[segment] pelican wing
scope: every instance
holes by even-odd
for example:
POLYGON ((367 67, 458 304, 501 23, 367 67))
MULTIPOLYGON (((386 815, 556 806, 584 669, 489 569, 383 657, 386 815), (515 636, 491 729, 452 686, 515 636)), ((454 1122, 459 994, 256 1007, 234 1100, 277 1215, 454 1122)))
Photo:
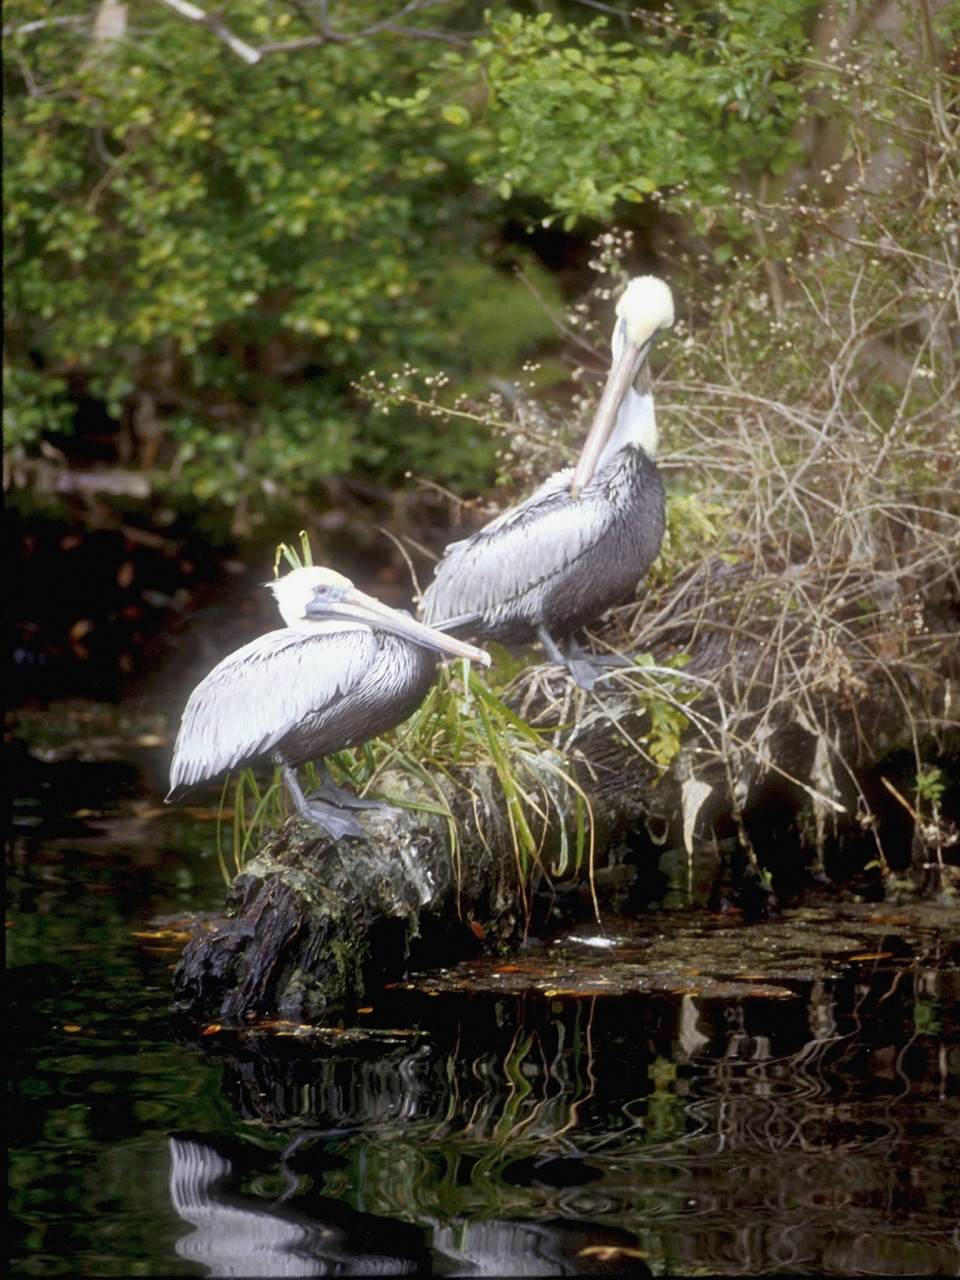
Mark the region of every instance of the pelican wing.
POLYGON ((499 516, 468 539, 450 544, 436 569, 435 578, 423 594, 420 609, 424 621, 437 627, 454 619, 463 624, 486 614, 506 609, 575 562, 602 534, 608 506, 597 490, 586 489, 579 499, 573 499, 569 491, 571 472, 567 470, 552 475, 523 503, 499 516))
POLYGON ((314 623, 309 627, 279 629, 263 635, 222 660, 192 692, 184 711, 171 763, 170 792, 190 786, 272 751, 283 737, 310 715, 342 697, 359 682, 374 656, 377 642, 369 627, 331 620, 314 623))

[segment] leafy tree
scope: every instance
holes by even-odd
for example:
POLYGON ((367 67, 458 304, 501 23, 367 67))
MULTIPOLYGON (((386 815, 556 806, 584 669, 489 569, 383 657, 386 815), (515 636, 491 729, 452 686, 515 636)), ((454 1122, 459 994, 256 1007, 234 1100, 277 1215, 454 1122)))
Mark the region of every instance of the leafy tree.
MULTIPOLYGON (((515 193, 540 199, 571 228, 583 216, 609 222, 621 201, 642 203, 657 192, 667 195, 667 205, 701 211, 700 223, 715 221, 729 204, 731 189, 767 173, 781 174, 803 154, 790 133, 803 105, 796 66, 809 41, 803 25, 815 10, 808 0, 779 0, 775 5, 725 3, 704 12, 697 6, 669 10, 624 33, 603 17, 581 26, 544 12, 530 18, 514 11, 491 22, 489 33, 473 41, 468 54, 454 49, 442 55, 443 86, 461 80, 469 89, 463 105, 445 105, 443 118, 464 125, 472 118, 468 100, 486 90, 482 103, 490 146, 474 158, 478 180, 507 200, 515 193)), ((729 230, 738 220, 725 218, 729 230)))
POLYGON ((449 257, 460 253, 464 220, 477 198, 468 183, 449 179, 450 162, 423 131, 396 117, 392 122, 369 102, 370 86, 387 80, 410 87, 423 54, 416 40, 326 45, 301 64, 279 59, 250 67, 208 34, 153 8, 149 30, 92 52, 87 33, 67 26, 9 36, 8 60, 21 74, 8 93, 6 238, 13 389, 8 439, 16 446, 34 442, 53 388, 62 405, 64 386, 102 401, 115 421, 131 419, 140 395, 149 391, 160 405, 177 486, 229 502, 262 477, 278 488, 296 488, 353 464, 356 446, 347 393, 350 377, 383 356, 436 359, 443 349, 432 333, 430 291, 444 243, 449 257))
POLYGON ((337 6, 239 1, 223 18, 181 0, 133 4, 69 0, 52 12, 35 0, 12 0, 5 9, 6 173, 7 440, 11 458, 27 469, 43 443, 74 450, 78 402, 98 404, 123 453, 152 470, 153 487, 209 502, 263 504, 359 466, 395 481, 407 468, 468 486, 489 476, 494 456, 485 430, 445 432, 401 409, 391 417, 358 405, 352 386, 368 369, 445 371, 460 389, 515 373, 523 356, 554 336, 559 289, 528 257, 505 251, 501 234, 505 221, 605 220, 660 191, 668 207, 692 209, 699 223, 742 233, 729 187, 786 167, 797 152, 789 136, 802 102, 790 70, 803 42, 807 0, 689 10, 642 23, 596 18, 591 7, 566 6, 569 18, 496 4, 480 22, 475 6, 422 0, 399 7, 379 0, 337 6))

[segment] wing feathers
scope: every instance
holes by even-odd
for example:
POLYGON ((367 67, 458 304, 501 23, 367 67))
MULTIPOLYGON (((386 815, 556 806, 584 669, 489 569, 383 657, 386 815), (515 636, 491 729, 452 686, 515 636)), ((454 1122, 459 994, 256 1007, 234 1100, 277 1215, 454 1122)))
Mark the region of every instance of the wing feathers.
POLYGON ((338 700, 360 680, 376 649, 376 639, 368 627, 345 627, 320 623, 310 630, 281 629, 265 634, 222 660, 192 692, 184 711, 171 766, 171 790, 189 786, 269 752, 306 717, 338 700))
POLYGON ((511 610, 521 598, 564 571, 602 534, 608 515, 608 503, 600 496, 591 496, 588 491, 575 501, 569 494, 569 471, 551 476, 524 504, 501 515, 470 538, 450 545, 437 567, 435 578, 423 595, 420 614, 429 625, 437 625, 460 615, 476 615, 491 610, 511 610))

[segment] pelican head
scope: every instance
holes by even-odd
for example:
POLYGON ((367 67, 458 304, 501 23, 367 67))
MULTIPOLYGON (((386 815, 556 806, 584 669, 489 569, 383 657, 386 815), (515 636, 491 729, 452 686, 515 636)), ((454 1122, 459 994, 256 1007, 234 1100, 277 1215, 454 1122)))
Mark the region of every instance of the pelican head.
POLYGON ((274 594, 279 611, 286 625, 292 628, 302 628, 309 620, 305 612, 307 604, 313 599, 315 591, 319 588, 336 589, 353 589, 350 580, 330 569, 319 566, 304 566, 294 570, 280 578, 265 584, 274 594))
POLYGON ((491 659, 485 651, 428 626, 358 590, 346 577, 325 567, 305 565, 267 585, 274 595, 286 626, 299 630, 313 631, 319 621, 334 620, 353 622, 386 632, 447 656, 467 658, 489 667, 491 659))
POLYGON ((627 391, 635 382, 646 362, 653 342, 659 333, 673 324, 675 316, 672 292, 664 281, 655 276, 640 276, 629 282, 616 307, 617 321, 613 338, 613 360, 607 382, 592 425, 578 460, 571 482, 571 494, 575 498, 589 482, 617 420, 617 413, 627 391))
POLYGON ((628 284, 617 304, 616 311, 625 339, 636 348, 641 349, 649 344, 659 331, 672 326, 675 318, 674 303, 672 292, 666 282, 657 277, 648 275, 634 278, 628 284))

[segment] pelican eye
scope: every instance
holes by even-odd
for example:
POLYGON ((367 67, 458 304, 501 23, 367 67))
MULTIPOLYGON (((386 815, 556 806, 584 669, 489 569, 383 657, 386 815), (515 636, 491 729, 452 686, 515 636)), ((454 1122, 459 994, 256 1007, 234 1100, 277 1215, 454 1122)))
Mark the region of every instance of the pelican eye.
POLYGON ((324 584, 320 584, 315 588, 311 602, 313 604, 326 604, 338 601, 344 596, 344 588, 336 585, 324 584))

